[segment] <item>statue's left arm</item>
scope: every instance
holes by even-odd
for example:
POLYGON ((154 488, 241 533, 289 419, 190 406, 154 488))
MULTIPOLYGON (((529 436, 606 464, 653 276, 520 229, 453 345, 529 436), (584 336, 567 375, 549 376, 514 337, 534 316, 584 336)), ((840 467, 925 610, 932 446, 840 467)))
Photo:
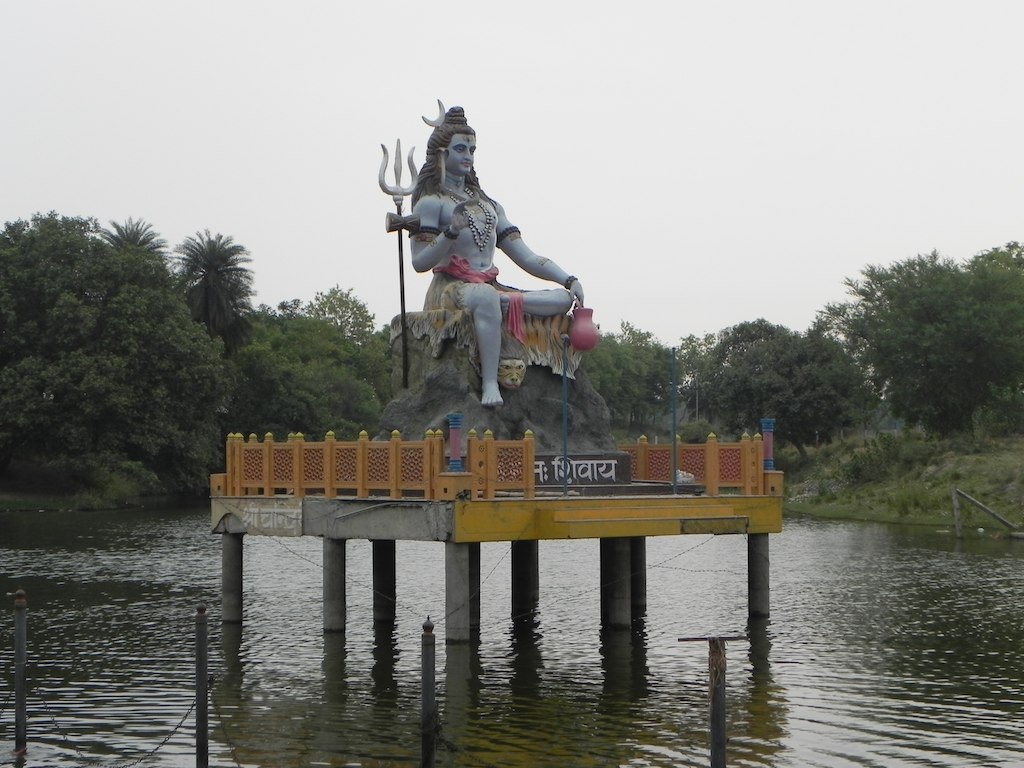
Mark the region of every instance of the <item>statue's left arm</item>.
POLYGON ((583 288, 579 280, 550 259, 536 254, 524 241, 518 229, 509 223, 501 206, 497 204, 497 222, 498 246, 515 264, 528 273, 538 278, 559 284, 571 293, 582 306, 584 297, 583 288))

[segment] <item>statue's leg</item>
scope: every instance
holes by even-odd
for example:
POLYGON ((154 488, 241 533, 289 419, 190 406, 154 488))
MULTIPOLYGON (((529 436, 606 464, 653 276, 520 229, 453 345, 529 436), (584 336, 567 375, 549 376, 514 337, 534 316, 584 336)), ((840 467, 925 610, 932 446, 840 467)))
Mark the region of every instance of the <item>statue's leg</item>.
POLYGON ((467 284, 463 289, 463 303, 472 315, 480 360, 482 384, 481 402, 484 406, 495 407, 503 404, 497 380, 497 373, 501 344, 501 330, 502 314, 499 294, 492 286, 485 284, 467 284))
POLYGON ((524 292, 524 312, 531 315, 548 317, 566 313, 571 305, 571 296, 567 291, 556 289, 544 290, 524 292))

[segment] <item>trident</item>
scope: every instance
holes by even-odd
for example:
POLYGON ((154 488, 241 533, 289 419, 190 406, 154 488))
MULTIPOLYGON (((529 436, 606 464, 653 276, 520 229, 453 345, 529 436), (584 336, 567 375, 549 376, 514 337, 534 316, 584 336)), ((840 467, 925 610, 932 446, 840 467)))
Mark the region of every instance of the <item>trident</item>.
POLYGON ((395 161, 395 185, 388 185, 385 180, 385 173, 389 160, 388 149, 382 143, 383 158, 379 173, 379 184, 384 193, 390 195, 396 206, 396 213, 388 213, 386 219, 386 232, 398 232, 398 259, 400 290, 400 308, 402 343, 402 387, 408 389, 408 376, 409 366, 404 276, 403 229, 415 235, 419 230, 419 215, 402 216, 403 198, 414 191, 418 173, 413 160, 414 147, 408 154, 408 165, 413 179, 409 187, 401 187, 402 165, 400 138, 396 142, 395 161))

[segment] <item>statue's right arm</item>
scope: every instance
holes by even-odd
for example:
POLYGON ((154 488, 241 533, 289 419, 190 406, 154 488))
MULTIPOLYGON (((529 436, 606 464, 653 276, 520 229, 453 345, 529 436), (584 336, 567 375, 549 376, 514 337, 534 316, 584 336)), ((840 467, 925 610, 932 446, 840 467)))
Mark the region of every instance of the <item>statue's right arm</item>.
POLYGON ((412 255, 412 266, 418 272, 425 272, 435 267, 450 255, 454 241, 438 233, 442 228, 441 220, 442 206, 440 198, 430 195, 426 195, 418 200, 412 211, 420 217, 421 232, 413 236, 411 245, 412 255))

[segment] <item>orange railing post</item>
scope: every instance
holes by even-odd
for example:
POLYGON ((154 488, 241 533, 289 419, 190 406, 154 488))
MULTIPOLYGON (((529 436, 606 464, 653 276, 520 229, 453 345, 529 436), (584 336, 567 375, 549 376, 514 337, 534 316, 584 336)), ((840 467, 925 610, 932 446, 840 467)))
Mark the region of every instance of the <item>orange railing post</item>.
POLYGON ((368 433, 363 429, 358 435, 357 458, 356 497, 365 497, 369 495, 368 484, 368 459, 367 454, 369 447, 368 433))
POLYGON ((719 489, 720 462, 718 441, 717 437, 714 433, 710 433, 705 444, 705 476, 704 480, 705 492, 709 495, 713 496, 718 495, 719 489))
POLYGON ((535 464, 535 438, 532 430, 527 430, 524 436, 524 447, 523 468, 525 484, 524 493, 525 498, 531 499, 535 497, 536 474, 534 466, 535 464))
POLYGON ((636 479, 641 480, 649 480, 648 468, 649 460, 648 454, 649 450, 648 438, 644 435, 640 435, 637 444, 637 467, 635 475, 636 479))
POLYGON ((472 474, 473 478, 472 483, 473 490, 472 497, 476 498, 485 495, 486 491, 486 449, 484 443, 480 439, 475 429, 470 429, 466 435, 466 470, 472 474))
POLYGON ((335 468, 336 454, 335 449, 336 437, 334 431, 328 431, 325 436, 323 451, 324 491, 325 497, 330 498, 336 497, 335 474, 335 468))
POLYGON ((304 468, 304 453, 303 449, 304 439, 303 433, 294 433, 288 435, 288 445, 291 462, 291 478, 293 485, 293 495, 300 498, 304 496, 305 492, 303 482, 305 477, 304 468))
POLYGON ((748 495, 752 494, 752 484, 756 476, 751 470, 752 443, 750 435, 745 432, 741 435, 740 446, 740 486, 739 491, 743 494, 748 495))
POLYGON ((261 445, 263 491, 263 495, 268 496, 274 495, 274 491, 272 483, 272 462, 271 451, 274 438, 272 432, 267 432, 261 445))
POLYGON ((750 495, 764 495, 763 456, 763 440, 760 433, 756 433, 753 437, 751 444, 750 469, 750 484, 747 493, 750 495))

